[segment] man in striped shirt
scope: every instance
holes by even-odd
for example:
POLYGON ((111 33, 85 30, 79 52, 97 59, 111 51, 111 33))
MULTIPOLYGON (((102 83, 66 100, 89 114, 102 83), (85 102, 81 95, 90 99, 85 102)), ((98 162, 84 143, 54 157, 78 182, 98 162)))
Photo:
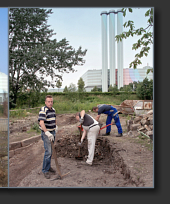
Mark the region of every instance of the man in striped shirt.
POLYGON ((44 155, 42 171, 44 174, 45 178, 49 179, 50 177, 50 172, 55 174, 55 170, 51 167, 51 161, 52 151, 51 142, 54 142, 58 127, 57 125, 55 109, 51 106, 53 106, 53 98, 51 95, 47 95, 45 99, 45 106, 40 109, 39 114, 38 120, 39 122, 39 127, 41 130, 41 137, 44 143, 45 154, 44 155))

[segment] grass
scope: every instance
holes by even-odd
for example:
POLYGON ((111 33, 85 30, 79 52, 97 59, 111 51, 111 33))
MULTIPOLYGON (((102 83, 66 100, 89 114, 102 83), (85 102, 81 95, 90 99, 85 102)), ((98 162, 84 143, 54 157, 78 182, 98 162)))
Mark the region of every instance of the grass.
MULTIPOLYGON (((53 106, 55 109, 57 114, 70 113, 74 113, 82 110, 89 111, 87 110, 92 110, 92 108, 98 104, 104 104, 119 105, 126 99, 133 100, 137 99, 136 96, 136 95, 120 95, 112 96, 114 95, 89 95, 91 96, 81 95, 82 96, 73 93, 72 94, 66 95, 59 95, 53 96, 53 106)), ((14 111, 10 111, 10 119, 13 118, 19 118, 17 119, 23 118, 29 116, 28 112, 34 115, 38 115, 40 108, 31 109, 24 107, 26 109, 22 109, 22 107, 18 107, 16 109, 18 110, 14 111)), ((41 107, 45 105, 45 103, 41 104, 39 104, 38 107, 41 107)))

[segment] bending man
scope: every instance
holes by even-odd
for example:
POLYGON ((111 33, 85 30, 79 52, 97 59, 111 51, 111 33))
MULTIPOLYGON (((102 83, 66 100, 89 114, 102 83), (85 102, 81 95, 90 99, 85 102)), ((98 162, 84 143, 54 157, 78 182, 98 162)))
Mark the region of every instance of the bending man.
POLYGON ((118 131, 118 135, 115 136, 118 137, 119 137, 123 136, 123 132, 120 122, 118 114, 117 109, 110 105, 101 104, 101 105, 96 106, 98 107, 93 107, 93 111, 98 113, 97 118, 96 116, 96 121, 100 120, 99 119, 101 114, 106 114, 107 116, 106 125, 110 125, 108 126, 107 126, 106 130, 106 134, 103 134, 103 136, 106 136, 110 135, 111 129, 111 125, 108 124, 111 124, 112 118, 114 119, 115 123, 115 124, 117 127, 118 131))
POLYGON ((99 124, 94 118, 87 114, 86 114, 84 110, 83 109, 80 113, 76 113, 76 118, 82 125, 83 129, 83 133, 81 139, 80 145, 80 147, 87 133, 88 147, 88 157, 85 163, 85 164, 92 165, 93 160, 94 156, 95 146, 96 141, 100 128, 99 124))

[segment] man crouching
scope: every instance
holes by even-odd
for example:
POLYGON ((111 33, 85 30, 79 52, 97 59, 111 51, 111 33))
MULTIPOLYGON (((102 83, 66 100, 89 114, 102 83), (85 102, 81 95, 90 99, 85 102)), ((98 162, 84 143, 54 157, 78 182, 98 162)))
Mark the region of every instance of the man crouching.
POLYGON ((84 139, 87 133, 88 147, 88 157, 85 163, 85 164, 92 165, 93 160, 94 156, 95 146, 96 141, 100 128, 99 123, 91 116, 87 114, 86 114, 84 110, 83 109, 80 113, 76 113, 76 119, 82 124, 83 132, 81 139, 81 142, 78 144, 81 146, 84 139))

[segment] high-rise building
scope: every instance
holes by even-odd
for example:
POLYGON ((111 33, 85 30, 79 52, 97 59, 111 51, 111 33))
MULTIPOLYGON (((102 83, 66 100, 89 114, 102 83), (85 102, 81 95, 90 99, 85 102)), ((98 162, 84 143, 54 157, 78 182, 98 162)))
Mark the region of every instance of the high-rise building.
POLYGON ((4 73, 0 72, 0 105, 4 100, 5 94, 9 93, 8 92, 8 76, 4 73))
MULTIPOLYGON (((124 68, 123 71, 123 86, 126 85, 130 84, 128 83, 133 83, 135 80, 136 82, 141 81, 139 82, 143 81, 143 79, 147 77, 149 80, 152 79, 153 79, 153 73, 149 72, 151 73, 147 74, 147 70, 153 68, 149 66, 144 66, 146 67, 136 69, 130 68, 124 68)), ((85 83, 85 88, 87 92, 90 92, 95 86, 99 88, 102 88, 102 69, 92 69, 94 70, 89 70, 86 72, 81 76, 83 80, 85 83)), ((115 69, 115 84, 118 85, 117 75, 118 69, 115 69)), ((108 69, 108 80, 107 82, 109 88, 110 84, 110 69, 108 69)))

